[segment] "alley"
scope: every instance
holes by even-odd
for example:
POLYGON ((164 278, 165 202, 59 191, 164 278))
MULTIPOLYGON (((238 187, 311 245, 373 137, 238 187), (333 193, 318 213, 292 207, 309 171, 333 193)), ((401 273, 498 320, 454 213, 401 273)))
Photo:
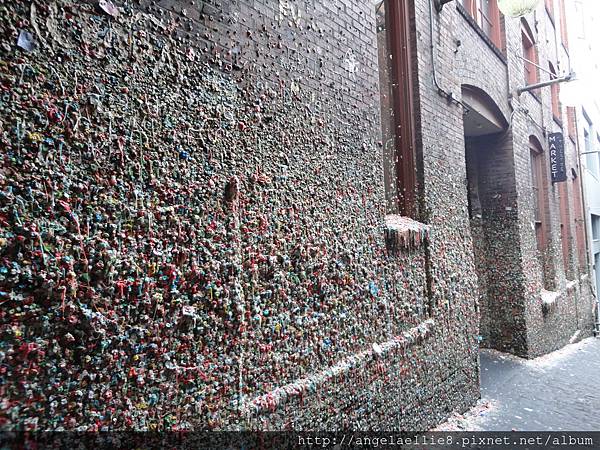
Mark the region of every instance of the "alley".
POLYGON ((599 319, 597 302, 600 259, 600 189, 594 180, 600 180, 600 67, 579 62, 600 61, 600 6, 599 0, 117 0, 0 0, 0 432, 130 433, 237 432, 419 431, 432 429, 454 413, 470 410, 482 430, 599 429, 600 342, 592 339, 569 347, 573 336, 590 336, 599 319), (491 352, 479 352, 484 345, 528 358, 567 348, 532 362, 491 352))
POLYGON ((600 429, 600 416, 597 412, 600 407, 600 392, 597 387, 600 377, 600 339, 589 338, 542 357, 532 360, 526 360, 494 351, 481 350, 481 385, 482 399, 479 405, 464 415, 456 415, 440 428, 447 429, 481 431, 552 431, 570 430, 591 431, 600 429))

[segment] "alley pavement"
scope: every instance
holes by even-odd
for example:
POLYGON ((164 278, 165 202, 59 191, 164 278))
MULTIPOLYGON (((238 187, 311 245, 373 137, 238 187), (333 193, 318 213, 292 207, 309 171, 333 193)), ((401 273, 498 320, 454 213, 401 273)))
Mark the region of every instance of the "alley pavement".
POLYGON ((450 419, 441 429, 480 431, 600 431, 600 338, 588 338, 578 343, 567 346, 560 350, 533 360, 526 360, 491 350, 481 350, 481 381, 482 399, 480 404, 464 415, 458 415, 450 419))

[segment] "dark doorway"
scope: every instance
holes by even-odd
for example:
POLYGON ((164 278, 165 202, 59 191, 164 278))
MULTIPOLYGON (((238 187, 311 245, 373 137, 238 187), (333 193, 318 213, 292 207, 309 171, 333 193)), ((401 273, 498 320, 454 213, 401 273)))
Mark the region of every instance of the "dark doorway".
POLYGON ((525 344, 524 327, 518 322, 523 320, 522 307, 514 282, 507 283, 507 274, 519 273, 519 245, 513 238, 518 235, 518 222, 515 205, 516 194, 511 133, 503 116, 496 105, 486 94, 474 87, 464 86, 462 94, 465 106, 464 119, 466 179, 469 214, 469 224, 472 237, 474 258, 479 284, 480 342, 481 346, 519 354, 523 353, 525 344))
POLYGON ((469 222, 473 246, 474 259, 479 285, 478 299, 480 319, 480 342, 483 347, 492 347, 493 333, 491 325, 494 314, 493 294, 489 285, 488 280, 494 272, 493 262, 489 257, 492 250, 488 244, 488 239, 490 235, 490 215, 486 208, 485 196, 487 188, 486 169, 485 165, 488 161, 487 153, 494 151, 495 144, 494 135, 471 136, 465 135, 465 155, 467 178, 467 188, 469 215, 469 222))

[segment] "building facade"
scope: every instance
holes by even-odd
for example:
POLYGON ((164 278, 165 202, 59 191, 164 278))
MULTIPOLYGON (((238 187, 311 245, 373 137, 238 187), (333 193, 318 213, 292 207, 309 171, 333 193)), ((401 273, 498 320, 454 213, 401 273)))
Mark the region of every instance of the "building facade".
POLYGON ((600 48, 598 41, 600 34, 598 27, 600 23, 600 11, 597 4, 590 1, 578 0, 573 2, 568 2, 567 16, 571 34, 576 43, 572 54, 573 64, 578 74, 579 85, 575 92, 575 100, 580 100, 577 109, 578 138, 580 143, 580 157, 582 168, 585 199, 585 209, 589 254, 589 263, 591 267, 592 279, 595 285, 596 298, 600 281, 600 135, 599 131, 600 117, 600 99, 593 87, 594 75, 600 68, 600 48))
MULTIPOLYGON (((585 256, 585 231, 582 220, 581 185, 574 112, 560 104, 560 84, 520 92, 525 86, 560 78, 570 72, 569 48, 564 1, 545 1, 532 13, 519 19, 504 18, 491 3, 466 1, 458 4, 454 35, 454 70, 448 70, 460 84, 467 107, 464 120, 469 200, 473 242, 479 276, 482 344, 528 357, 533 357, 553 350, 576 338, 579 330, 589 330, 593 321, 593 306, 585 256), (481 119, 476 101, 465 95, 465 85, 486 93, 490 102, 488 117, 496 110, 495 128, 481 119), (557 137, 561 139, 565 154, 562 181, 554 183, 552 145, 557 137)), ((452 86, 446 90, 457 91, 458 87, 452 86)))
POLYGON ((532 358, 592 332, 593 310, 587 266, 579 261, 583 235, 576 139, 555 87, 517 94, 518 87, 563 74, 567 49, 560 4, 547 3, 525 19, 503 19, 494 1, 450 2, 440 11, 429 1, 289 0, 90 2, 36 1, 3 3, 0 128, 3 148, 1 219, 2 428, 65 429, 427 429, 479 399, 479 345, 532 358), (562 131, 567 182, 550 183, 550 135, 562 131))

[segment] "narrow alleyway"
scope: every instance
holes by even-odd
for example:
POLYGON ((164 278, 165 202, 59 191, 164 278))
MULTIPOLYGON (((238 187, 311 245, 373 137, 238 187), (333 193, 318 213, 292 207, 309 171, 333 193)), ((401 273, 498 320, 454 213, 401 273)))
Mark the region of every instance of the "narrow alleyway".
POLYGON ((492 431, 564 431, 600 431, 600 339, 589 338, 542 357, 532 360, 526 360, 489 350, 481 350, 481 381, 482 399, 479 405, 463 415, 456 415, 438 429, 447 430, 492 431))

